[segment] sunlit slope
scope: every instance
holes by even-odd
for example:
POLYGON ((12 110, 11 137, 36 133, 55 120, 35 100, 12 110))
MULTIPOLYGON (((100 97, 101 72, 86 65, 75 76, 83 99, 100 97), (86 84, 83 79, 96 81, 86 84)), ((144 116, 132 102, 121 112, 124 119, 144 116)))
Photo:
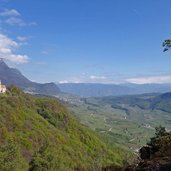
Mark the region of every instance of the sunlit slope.
POLYGON ((21 171, 30 170, 32 171, 57 170, 61 171, 66 170, 79 170, 83 169, 92 170, 95 168, 99 168, 113 164, 116 165, 122 165, 122 159, 121 155, 124 151, 119 148, 115 149, 110 148, 91 131, 87 128, 81 125, 77 120, 73 118, 62 104, 55 99, 49 98, 35 97, 25 94, 16 87, 11 87, 6 94, 0 94, 0 166, 0 170, 7 171, 21 171))

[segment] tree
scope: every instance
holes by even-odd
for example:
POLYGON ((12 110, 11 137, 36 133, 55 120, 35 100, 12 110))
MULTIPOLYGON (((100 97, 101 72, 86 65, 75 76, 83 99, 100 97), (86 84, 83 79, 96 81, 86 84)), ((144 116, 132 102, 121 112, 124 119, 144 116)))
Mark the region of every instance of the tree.
POLYGON ((170 133, 167 132, 165 127, 162 127, 160 124, 160 126, 155 128, 156 132, 155 133, 156 137, 160 137, 168 135, 170 133))
POLYGON ((168 51, 171 47, 171 39, 166 39, 163 43, 163 48, 164 46, 163 52, 168 51))
POLYGON ((28 166, 28 165, 23 157, 22 157, 20 149, 18 145, 12 140, 10 140, 10 141, 3 145, 0 145, 0 170, 3 171, 18 171, 18 170, 22 171, 27 170, 28 166))

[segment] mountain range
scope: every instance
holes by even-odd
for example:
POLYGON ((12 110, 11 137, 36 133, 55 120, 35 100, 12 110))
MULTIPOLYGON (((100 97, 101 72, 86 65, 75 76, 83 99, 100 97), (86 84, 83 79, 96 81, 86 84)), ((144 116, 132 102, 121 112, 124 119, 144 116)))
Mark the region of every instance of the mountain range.
POLYGON ((68 96, 74 95, 84 97, 96 97, 111 96, 132 95, 136 94, 153 93, 160 93, 171 92, 171 84, 118 84, 111 84, 89 83, 74 83, 56 84, 52 82, 50 83, 44 83, 44 84, 33 82, 31 81, 27 78, 18 70, 14 68, 10 68, 1 58, 0 63, 0 80, 1 80, 3 84, 8 85, 6 86, 14 85, 19 87, 26 92, 32 93, 35 94, 41 94, 55 96, 63 96, 61 95, 65 94, 68 96))
POLYGON ((96 97, 111 96, 130 95, 138 94, 151 93, 161 93, 170 92, 171 90, 171 84, 129 84, 104 84, 86 83, 66 83, 62 84, 57 84, 61 91, 72 94, 77 95, 84 97, 96 97))
POLYGON ((8 86, 13 85, 20 87, 22 89, 27 92, 35 94, 35 93, 37 94, 54 95, 58 95, 56 94, 60 93, 60 89, 58 88, 56 84, 52 83, 48 83, 42 84, 34 82, 31 81, 24 76, 22 74, 20 71, 14 68, 10 68, 1 58, 0 63, 0 79, 2 82, 4 84, 8 86))

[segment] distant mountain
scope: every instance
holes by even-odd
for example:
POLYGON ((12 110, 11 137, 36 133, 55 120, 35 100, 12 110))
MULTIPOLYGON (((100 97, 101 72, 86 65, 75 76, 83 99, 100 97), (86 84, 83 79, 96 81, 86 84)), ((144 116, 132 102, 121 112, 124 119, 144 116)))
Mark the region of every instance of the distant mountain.
POLYGON ((58 88, 56 84, 52 83, 48 83, 42 84, 34 82, 31 81, 24 76, 22 74, 19 70, 12 68, 10 68, 1 58, 0 63, 0 80, 1 80, 3 84, 8 85, 6 86, 14 85, 19 87, 25 91, 32 93, 35 93, 49 95, 58 95, 56 94, 60 93, 60 89, 58 88))
POLYGON ((73 94, 85 97, 93 97, 91 96, 98 97, 114 95, 119 95, 132 94, 133 91, 134 93, 134 88, 121 85, 100 84, 86 83, 66 83, 64 84, 58 84, 58 87, 64 92, 73 94))
POLYGON ((111 96, 130 95, 136 94, 151 93, 163 93, 171 91, 171 84, 145 84, 141 85, 137 84, 118 84, 120 85, 112 84, 102 84, 84 83, 67 83, 63 84, 57 84, 61 91, 72 94, 77 95, 84 97, 96 97, 111 96))

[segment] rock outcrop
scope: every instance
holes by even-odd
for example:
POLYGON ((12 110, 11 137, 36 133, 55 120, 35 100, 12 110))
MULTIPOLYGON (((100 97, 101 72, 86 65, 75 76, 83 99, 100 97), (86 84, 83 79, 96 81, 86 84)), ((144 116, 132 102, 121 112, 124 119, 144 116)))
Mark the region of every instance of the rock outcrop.
POLYGON ((152 138, 151 139, 149 143, 147 143, 147 146, 142 147, 140 150, 140 158, 139 163, 136 164, 128 167, 127 168, 125 171, 171 171, 171 133, 166 131, 165 128, 160 126, 161 127, 156 128, 156 136, 152 138))

